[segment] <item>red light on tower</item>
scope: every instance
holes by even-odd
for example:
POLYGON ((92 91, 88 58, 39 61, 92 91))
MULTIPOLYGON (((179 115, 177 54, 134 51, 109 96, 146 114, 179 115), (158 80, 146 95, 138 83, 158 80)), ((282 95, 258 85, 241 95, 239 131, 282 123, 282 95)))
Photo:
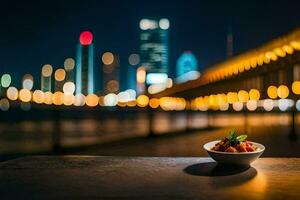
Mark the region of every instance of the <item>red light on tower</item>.
POLYGON ((80 36, 79 40, 80 40, 81 45, 90 45, 92 43, 93 37, 92 33, 89 31, 85 31, 81 33, 80 36))

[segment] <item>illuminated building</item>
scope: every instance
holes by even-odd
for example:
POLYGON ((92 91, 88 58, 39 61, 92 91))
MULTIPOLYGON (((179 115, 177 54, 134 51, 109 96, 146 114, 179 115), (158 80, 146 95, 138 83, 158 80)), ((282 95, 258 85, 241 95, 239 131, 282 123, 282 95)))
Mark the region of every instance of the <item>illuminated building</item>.
POLYGON ((168 38, 169 32, 168 30, 170 25, 168 19, 162 19, 158 20, 150 19, 142 19, 140 22, 140 27, 141 31, 140 38, 140 47, 141 65, 146 66, 147 75, 146 82, 148 85, 155 84, 162 84, 167 82, 168 76, 168 64, 169 52, 168 38))
POLYGON ((120 86, 119 67, 119 60, 118 56, 111 53, 112 52, 107 52, 102 55, 103 69, 103 88, 104 94, 111 93, 116 93, 120 90, 120 86))
POLYGON ((94 47, 92 41, 93 41, 93 37, 92 33, 88 31, 85 31, 80 34, 79 42, 80 41, 77 48, 77 53, 76 74, 76 94, 81 93, 86 95, 94 92, 94 47))
POLYGON ((197 79, 200 75, 200 74, 198 71, 198 62, 196 58, 192 53, 192 52, 187 51, 182 54, 177 61, 176 70, 176 83, 183 83, 188 81, 197 79))

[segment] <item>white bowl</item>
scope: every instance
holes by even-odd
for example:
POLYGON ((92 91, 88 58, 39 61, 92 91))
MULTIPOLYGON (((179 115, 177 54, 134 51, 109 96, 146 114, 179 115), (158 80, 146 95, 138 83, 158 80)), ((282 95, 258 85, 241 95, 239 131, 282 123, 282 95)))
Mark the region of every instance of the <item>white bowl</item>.
POLYGON ((225 152, 215 151, 210 149, 215 146, 216 143, 220 142, 220 140, 216 140, 218 141, 214 141, 206 143, 203 147, 208 153, 211 157, 213 159, 217 162, 221 164, 241 165, 249 165, 259 157, 263 153, 265 149, 264 145, 258 143, 252 142, 253 146, 254 146, 258 149, 256 151, 252 152, 243 152, 237 153, 225 152))

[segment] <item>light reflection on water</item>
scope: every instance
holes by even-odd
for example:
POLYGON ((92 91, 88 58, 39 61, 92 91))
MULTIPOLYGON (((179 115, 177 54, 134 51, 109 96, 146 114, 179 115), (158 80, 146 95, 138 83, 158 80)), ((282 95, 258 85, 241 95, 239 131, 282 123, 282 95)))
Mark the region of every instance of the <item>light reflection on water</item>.
MULTIPOLYGON (((61 146, 66 147, 88 145, 141 136, 147 136, 149 132, 149 122, 147 113, 137 113, 128 117, 125 115, 109 115, 109 117, 101 119, 95 119, 91 118, 71 120, 61 120, 59 125, 50 120, 36 121, 0 122, 0 153, 19 153, 17 152, 27 153, 43 151, 51 151, 52 143, 52 133, 55 131, 61 131, 61 146)), ((245 119, 244 114, 219 114, 193 113, 187 117, 185 112, 171 113, 159 112, 161 113, 155 113, 152 122, 152 130, 157 134, 163 134, 169 132, 181 131, 187 129, 187 124, 190 129, 211 127, 224 128, 235 128, 240 132, 245 132, 259 141, 268 143, 269 139, 280 142, 283 137, 273 137, 281 134, 287 135, 291 122, 291 116, 288 114, 247 114, 245 119), (262 132, 259 136, 256 132, 262 132)), ((294 148, 295 144, 286 137, 285 144, 290 145, 290 149, 298 151, 298 148, 294 148)), ((213 139, 215 135, 210 134, 210 136, 213 139)), ((297 123, 299 123, 299 117, 297 117, 297 123)))

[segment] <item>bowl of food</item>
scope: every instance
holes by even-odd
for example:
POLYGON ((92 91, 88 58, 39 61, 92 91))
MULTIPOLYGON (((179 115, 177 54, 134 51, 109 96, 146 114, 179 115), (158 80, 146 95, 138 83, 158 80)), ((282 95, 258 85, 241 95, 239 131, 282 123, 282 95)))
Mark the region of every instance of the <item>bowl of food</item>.
POLYGON ((247 140, 247 135, 239 135, 238 137, 234 130, 231 130, 228 138, 226 137, 221 140, 217 140, 206 143, 203 147, 208 153, 216 162, 220 164, 241 165, 249 165, 259 157, 261 156, 265 149, 264 145, 254 142, 247 140))

